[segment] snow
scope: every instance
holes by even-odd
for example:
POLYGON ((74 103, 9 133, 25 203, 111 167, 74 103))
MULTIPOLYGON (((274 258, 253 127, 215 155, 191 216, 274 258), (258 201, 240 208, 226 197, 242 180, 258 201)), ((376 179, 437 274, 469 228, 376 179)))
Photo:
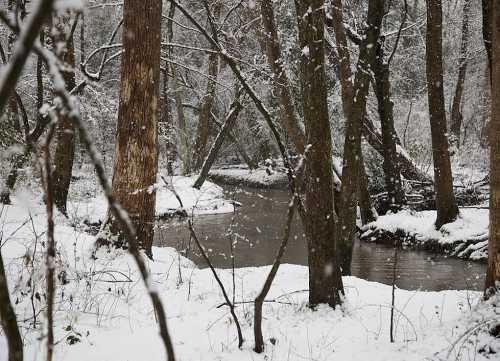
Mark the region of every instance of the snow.
POLYGON ((443 225, 440 230, 435 229, 434 223, 436 219, 436 210, 418 212, 409 210, 404 210, 397 213, 380 216, 376 221, 365 226, 364 231, 363 239, 369 239, 371 231, 378 229, 385 230, 394 233, 400 230, 421 244, 432 242, 443 246, 443 249, 448 249, 453 246, 456 247, 467 246, 466 250, 461 248, 457 250, 464 253, 458 253, 458 257, 467 255, 468 258, 479 260, 487 258, 487 243, 489 219, 489 213, 488 209, 475 208, 460 208, 460 215, 457 220, 451 223, 443 225))
MULTIPOLYGON (((212 182, 206 181, 199 190, 192 187, 196 179, 195 175, 191 177, 176 176, 164 178, 169 182, 168 188, 160 177, 154 187, 156 190, 156 214, 160 217, 173 213, 180 209, 179 203, 171 189, 172 186, 182 199, 185 209, 190 214, 194 213, 194 215, 228 213, 233 212, 233 202, 224 199, 223 189, 212 182)), ((78 197, 78 199, 71 199, 68 203, 68 214, 73 218, 79 220, 86 219, 92 223, 96 223, 104 219, 107 211, 107 201, 103 193, 99 193, 88 197, 78 197)), ((78 183, 73 187, 78 188, 78 183)))
MULTIPOLYGON (((223 297, 209 269, 200 269, 171 248, 153 248, 154 261, 146 259, 153 284, 160 294, 165 306, 178 360, 329 360, 333 358, 344 361, 367 359, 375 361, 392 360, 456 359, 458 353, 469 356, 468 351, 487 346, 500 351, 499 343, 483 331, 467 336, 473 341, 453 346, 467 329, 499 318, 497 309, 480 301, 480 293, 468 291, 429 292, 396 290, 396 343, 389 343, 389 319, 392 287, 352 277, 344 277, 346 293, 345 305, 335 310, 321 305, 315 312, 307 307, 308 272, 306 267, 286 264, 281 266, 267 299, 275 302, 265 303, 263 324, 266 352, 259 356, 252 351, 253 341, 252 327, 253 308, 251 303, 239 303, 236 308, 243 330, 245 341, 243 349, 238 349, 235 329, 227 308, 222 305, 223 297)), ((132 257, 122 250, 94 250, 93 237, 74 229, 64 217, 56 215, 57 267, 58 283, 55 307, 55 334, 57 342, 54 360, 166 360, 150 302, 132 257)), ((31 324, 33 313, 30 298, 32 291, 41 292, 41 301, 34 299, 35 310, 43 311, 44 273, 43 269, 44 235, 46 224, 44 206, 35 195, 23 190, 14 196, 14 205, 3 207, 0 219, 2 227, 2 252, 6 265, 11 293, 25 342, 25 360, 39 360, 44 358, 43 326, 39 323, 34 330, 31 324), (39 246, 34 254, 35 238, 39 246), (30 267, 30 261, 35 262, 36 267, 30 267)), ((270 267, 235 269, 235 298, 237 302, 250 301, 258 294, 270 267)), ((232 295, 232 270, 217 270, 228 291, 232 295)), ((6 341, 0 336, 0 361, 6 360, 6 341)), ((188 179, 178 180, 179 192, 188 179)), ((475 360, 487 360, 482 354, 476 354, 475 360)), ((45 322, 42 312, 38 316, 38 321, 45 322)))
POLYGON ((284 169, 279 169, 281 168, 270 170, 265 167, 259 167, 258 169, 252 170, 246 167, 238 166, 234 166, 232 167, 228 167, 213 169, 210 171, 209 175, 212 179, 219 180, 227 184, 242 184, 248 186, 259 188, 282 188, 286 189, 288 184, 288 179, 284 169))

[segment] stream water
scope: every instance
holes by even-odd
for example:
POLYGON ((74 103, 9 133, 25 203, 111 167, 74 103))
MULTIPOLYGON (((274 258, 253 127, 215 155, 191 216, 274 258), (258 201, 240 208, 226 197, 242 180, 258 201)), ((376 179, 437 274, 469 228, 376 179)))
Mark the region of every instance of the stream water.
MULTIPOLYGON (((227 269, 232 267, 231 250, 231 241, 234 245, 233 250, 235 267, 271 265, 281 242, 289 197, 288 192, 281 190, 269 190, 229 187, 226 191, 226 198, 242 203, 232 214, 209 215, 195 217, 195 227, 198 237, 208 251, 214 266, 227 269)), ((484 264, 451 258, 422 251, 404 250, 398 252, 396 283, 398 287, 412 290, 416 289, 429 290, 461 289, 482 290, 486 268, 484 264)), ((354 248, 352 266, 353 275, 367 280, 391 284, 393 277, 394 248, 384 245, 358 242, 354 248)), ((189 247, 189 231, 185 223, 177 220, 168 220, 159 224, 156 233, 155 246, 170 246, 182 251, 189 247)), ((301 225, 298 217, 294 223, 286 252, 283 258, 283 263, 307 265, 307 251, 301 225)), ((200 267, 208 267, 192 242, 187 256, 200 267)))

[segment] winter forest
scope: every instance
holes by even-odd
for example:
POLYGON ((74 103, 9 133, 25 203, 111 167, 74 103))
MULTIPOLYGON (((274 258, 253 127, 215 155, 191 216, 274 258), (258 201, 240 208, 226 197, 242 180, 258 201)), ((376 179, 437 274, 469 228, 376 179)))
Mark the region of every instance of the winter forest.
POLYGON ((493 360, 500 360, 500 3, 495 0, 0 0, 0 361, 140 361, 145 360, 222 361, 493 360))

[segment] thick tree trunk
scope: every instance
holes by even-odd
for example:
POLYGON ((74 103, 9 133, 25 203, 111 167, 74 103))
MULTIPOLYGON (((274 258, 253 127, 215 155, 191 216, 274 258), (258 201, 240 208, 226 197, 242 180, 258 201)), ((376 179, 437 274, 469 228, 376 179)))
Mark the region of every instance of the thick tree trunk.
MULTIPOLYGON (((200 110, 198 120, 197 130, 193 156, 193 169, 196 173, 202 167, 207 151, 207 146, 209 134, 209 121, 216 95, 217 85, 216 83, 219 72, 219 56, 217 52, 209 53, 208 62, 208 75, 207 88, 205 93, 200 102, 200 110)), ((213 13, 216 19, 220 16, 221 6, 221 2, 215 2, 215 7, 213 13)))
POLYGON ((496 5, 493 10, 492 19, 492 61, 491 65, 492 93, 492 112, 490 124, 490 162, 490 203, 489 222, 488 264, 485 288, 485 295, 488 296, 493 292, 497 292, 500 288, 500 140, 500 36, 500 8, 496 5))
POLYGON ((469 37, 469 15, 472 3, 472 0, 464 0, 463 9, 462 36, 460 50, 458 74, 455 92, 452 103, 450 121, 450 131, 452 139, 451 142, 456 148, 460 148, 460 142, 461 130, 463 118, 461 110, 463 92, 468 60, 468 54, 467 53, 469 37))
POLYGON ((401 174, 397 158, 397 152, 396 133, 394 124, 393 103, 391 99, 390 68, 388 62, 384 60, 384 44, 382 38, 377 45, 377 52, 374 65, 374 69, 375 79, 374 88, 378 104, 378 111, 380 118, 382 135, 383 153, 383 164, 384 176, 389 203, 389 208, 394 212, 399 211, 405 202, 405 195, 401 180, 401 174))
POLYGON ((351 109, 346 124, 342 174, 342 183, 340 197, 340 211, 337 245, 339 261, 344 275, 349 275, 351 271, 352 250, 356 228, 357 198, 358 182, 361 154, 361 143, 362 127, 366 112, 366 100, 368 93, 370 81, 370 74, 376 55, 376 43, 379 37, 382 20, 384 13, 384 0, 369 0, 367 20, 368 26, 365 38, 360 46, 360 53, 353 88, 353 99, 351 109))
MULTIPOLYGON (((60 113, 56 131, 56 146, 54 154, 54 168, 52 176, 53 182, 54 203, 61 212, 66 214, 66 206, 68 193, 71 180, 75 148, 75 131, 73 123, 67 113, 60 113)), ((75 63, 75 58, 73 34, 69 34, 69 38, 66 40, 66 28, 70 27, 70 16, 61 16, 56 21, 57 35, 53 37, 54 45, 65 41, 66 47, 58 54, 63 63, 67 65, 68 70, 62 73, 66 88, 69 92, 76 87, 76 82, 74 69, 75 63)))
POLYGON ((263 30, 263 36, 268 64, 273 74, 273 86, 278 96, 280 104, 281 124, 286 131, 296 149, 299 153, 303 153, 305 137, 303 128, 296 113, 292 97, 290 91, 291 88, 289 80, 283 65, 283 61, 274 14, 273 6, 273 2, 268 0, 261 0, 261 15, 263 30))
POLYGON ((242 107, 239 101, 239 96, 237 93, 236 98, 233 102, 227 115, 226 119, 211 148, 206 158, 203 163, 200 173, 193 186, 195 188, 200 189, 205 181, 212 166, 216 159, 218 153, 224 141, 231 131, 235 124, 240 111, 241 111, 242 107))
POLYGON ((344 291, 339 267, 336 261, 335 244, 336 229, 335 220, 337 216, 334 211, 332 160, 332 149, 331 132, 328 114, 327 93, 324 52, 324 4, 322 0, 295 0, 299 33, 299 41, 302 51, 300 76, 302 91, 302 99, 306 139, 306 143, 311 145, 307 158, 305 177, 305 206, 306 216, 303 220, 308 246, 309 276, 309 302, 311 306, 325 302, 334 307, 342 302, 341 297, 344 291))
MULTIPOLYGON (((118 203, 127 211, 135 227, 139 243, 151 257, 151 247, 153 242, 156 192, 152 189, 156 181, 157 167, 157 123, 159 95, 160 61, 160 39, 161 1, 145 0, 141 1, 125 0, 123 12, 124 16, 123 45, 124 52, 122 56, 121 69, 120 100, 118 113, 117 134, 115 153, 115 160, 112 184, 113 195, 118 203)), ((115 235, 112 242, 119 247, 124 241, 124 236, 120 233, 118 223, 108 214, 108 219, 101 233, 101 241, 109 241, 109 237, 115 235)))
POLYGON ((23 342, 19 330, 14 309, 10 299, 9 290, 3 260, 0 252, 0 321, 7 340, 8 350, 8 361, 23 361, 23 342))
MULTIPOLYGON (((487 55, 488 65, 491 70, 492 64, 492 16, 494 8, 493 3, 494 0, 482 0, 482 25, 483 38, 487 55)), ((491 72, 490 74, 490 81, 491 79, 491 72)))
POLYGON ((434 182, 436 197, 437 218, 435 224, 436 228, 440 228, 444 224, 454 221, 457 217, 459 212, 453 191, 450 157, 448 149, 447 129, 443 85, 442 28, 442 7, 441 0, 427 0, 427 20, 426 43, 426 66, 429 110, 431 129, 434 167, 434 182))

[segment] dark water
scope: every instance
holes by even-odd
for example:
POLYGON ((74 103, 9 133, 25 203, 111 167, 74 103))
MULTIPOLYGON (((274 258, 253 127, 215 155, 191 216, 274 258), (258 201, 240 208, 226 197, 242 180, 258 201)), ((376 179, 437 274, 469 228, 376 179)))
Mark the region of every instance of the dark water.
MULTIPOLYGON (((220 268, 230 268, 232 264, 231 256, 231 241, 234 245, 234 258, 236 267, 271 265, 281 242, 289 197, 287 192, 279 190, 260 190, 244 188, 230 188, 226 193, 227 198, 236 200, 243 205, 232 214, 202 216, 195 218, 195 227, 198 237, 209 252, 213 264, 220 268)), ((405 250, 398 252, 397 279, 396 283, 400 288, 430 290, 461 289, 482 290, 486 268, 484 264, 449 258, 422 251, 405 250)), ((392 284, 394 249, 384 245, 357 243, 354 249, 352 269, 354 275, 364 279, 388 284, 392 284)), ((187 249, 189 242, 189 232, 185 223, 174 220, 161 223, 156 232, 156 246, 171 246, 181 250, 187 249)), ((307 252, 299 218, 294 223, 289 243, 282 263, 307 265, 307 252)), ((193 242, 188 257, 201 267, 207 267, 193 242)))

